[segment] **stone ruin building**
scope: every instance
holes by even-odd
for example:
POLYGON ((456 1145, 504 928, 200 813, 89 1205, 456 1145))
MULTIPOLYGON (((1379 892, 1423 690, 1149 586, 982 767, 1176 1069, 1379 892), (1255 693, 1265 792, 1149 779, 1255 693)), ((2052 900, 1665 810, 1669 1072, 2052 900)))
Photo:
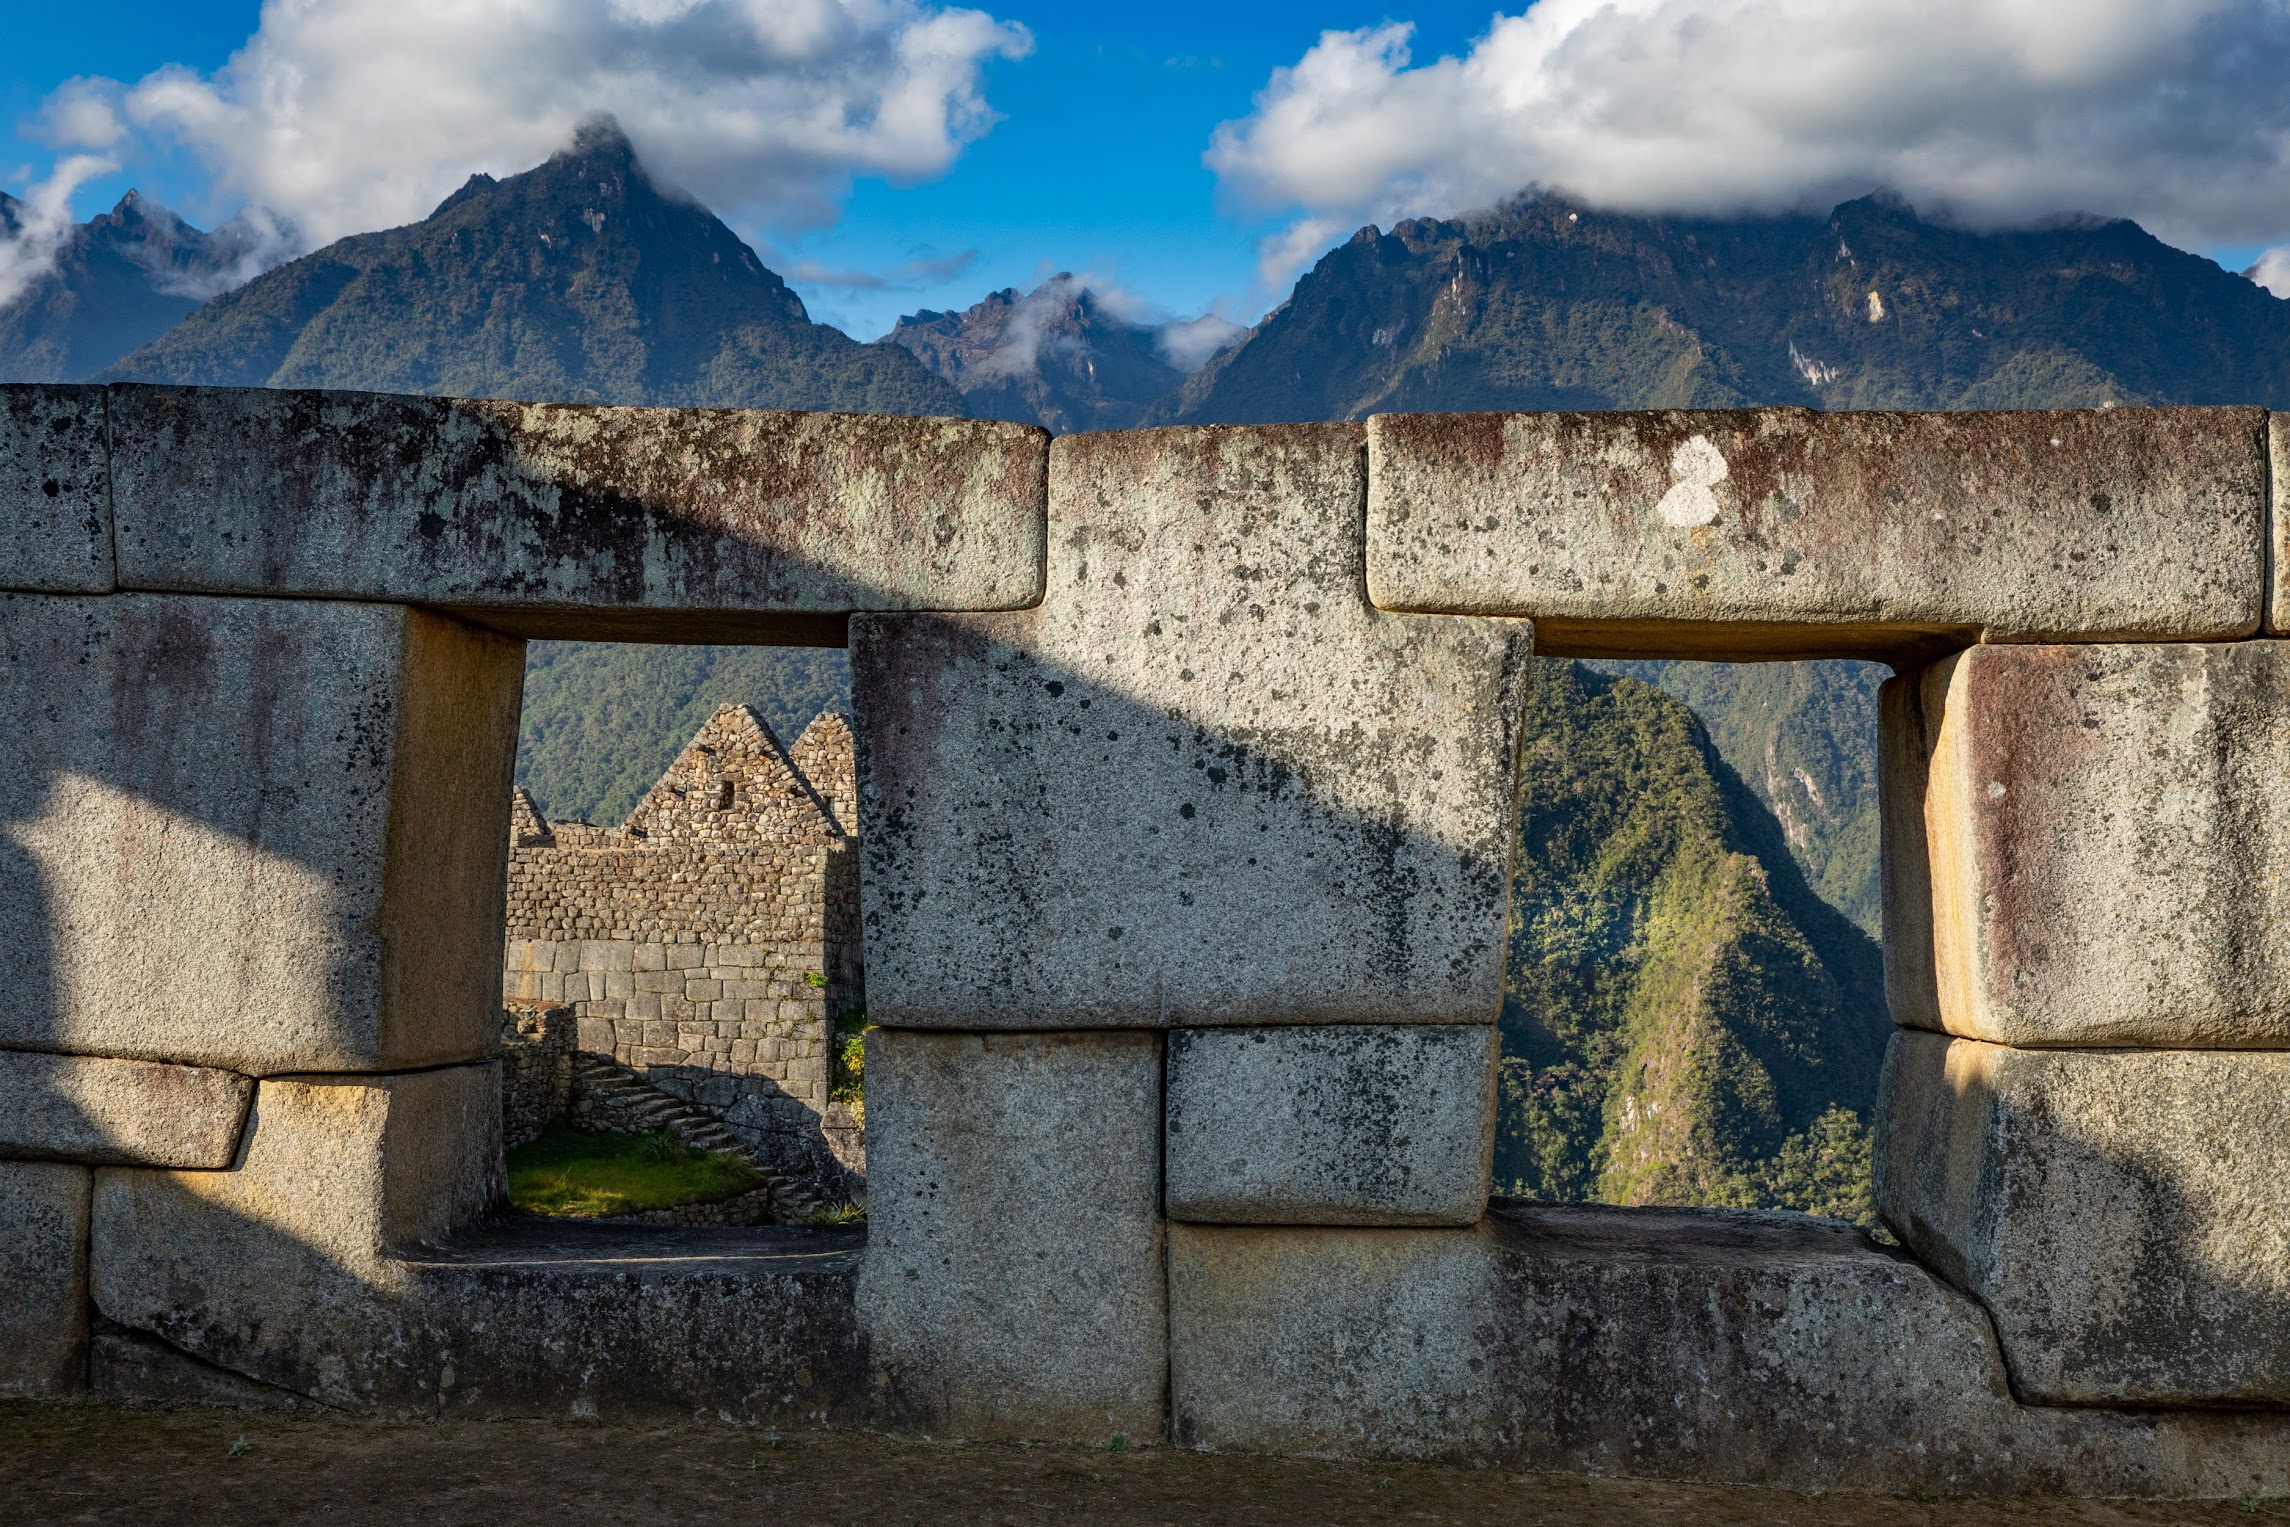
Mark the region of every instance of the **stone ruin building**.
MULTIPOLYGON (((44 1397, 327 1405, 362 1414, 664 1416, 1379 1459, 1930 1494, 2290 1496, 2290 421, 2248 407, 1922 415, 1791 410, 1437 416, 1062 436, 1008 423, 207 389, 33 386, 0 389, 0 1391, 44 1397), (1875 1111, 1875 1194, 1890 1240, 1806 1216, 1519 1203, 1488 1195, 1525 685, 1535 651, 1564 656, 1881 659, 1885 974, 1895 1030, 1875 1111), (604 1230, 502 1214, 501 976, 511 780, 527 638, 849 644, 868 1042, 867 1226, 604 1230)), ((703 830, 724 779, 700 754, 645 819, 703 830)), ((722 1052, 658 1043, 627 1008, 585 1020, 646 1066, 722 1052)))
POLYGON ((546 821, 526 790, 514 791, 510 816, 503 997, 510 1014, 510 1050, 573 1051, 572 1064, 551 1070, 546 1084, 566 1091, 537 1106, 512 1100, 510 1140, 613 1080, 639 1081, 716 1119, 750 1157, 832 1203, 863 1195, 863 1132, 849 1105, 829 1099, 836 1019, 864 1008, 860 936, 855 763, 850 725, 834 712, 817 717, 790 750, 748 706, 725 705, 709 718, 619 827, 546 821))

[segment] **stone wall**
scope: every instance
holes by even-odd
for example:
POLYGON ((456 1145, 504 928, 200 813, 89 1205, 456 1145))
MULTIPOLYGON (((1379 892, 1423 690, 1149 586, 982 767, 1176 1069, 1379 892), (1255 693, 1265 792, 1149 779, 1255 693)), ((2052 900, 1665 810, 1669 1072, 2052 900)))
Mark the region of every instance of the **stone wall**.
POLYGON ((2250 408, 1924 416, 1779 411, 1442 417, 1063 438, 998 424, 123 387, 0 390, 0 1216, 0 1392, 140 1399, 220 1380, 369 1414, 667 1414, 1582 1470, 1829 1489, 2290 1497, 2290 1208, 2279 887, 2290 880, 2290 564, 2284 423, 2250 408), (1899 1246, 1800 1218, 1488 1204, 1482 1193, 1523 684, 1534 642, 1582 655, 1883 657, 1887 978, 1899 1021, 1878 1115, 1878 1200, 1899 1246), (836 640, 853 640, 856 789, 720 717, 620 828, 519 821, 518 983, 669 1083, 817 1111, 798 1045, 859 989, 849 909, 867 918, 873 1187, 867 1233, 594 1228, 488 1220, 502 1200, 497 965, 521 638, 836 640), (626 917, 589 925, 549 872, 619 857, 639 887, 626 917), (758 936, 799 902, 820 932, 797 949, 758 936))
POLYGON ((570 1101, 573 1077, 574 1015, 570 1008, 539 1005, 504 1007, 500 1049, 504 1149, 512 1149, 537 1137, 551 1120, 564 1116, 570 1101))
POLYGON ((576 1016, 578 1049, 607 1056, 668 1093, 718 1116, 743 1142, 834 1199, 855 1196, 857 1177, 825 1135, 834 1019, 865 1000, 858 938, 856 854, 847 831, 855 771, 849 726, 838 716, 821 716, 790 750, 745 706, 725 706, 704 725, 622 825, 548 823, 522 790, 512 804, 503 993, 508 1003, 561 1003, 576 1016))

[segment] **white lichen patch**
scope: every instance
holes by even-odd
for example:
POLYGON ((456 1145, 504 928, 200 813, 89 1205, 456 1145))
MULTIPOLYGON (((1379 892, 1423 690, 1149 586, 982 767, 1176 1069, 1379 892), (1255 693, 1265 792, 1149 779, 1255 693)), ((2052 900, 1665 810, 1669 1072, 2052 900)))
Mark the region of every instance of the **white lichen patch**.
POLYGON ((1730 469, 1721 451, 1705 436, 1696 434, 1675 449, 1670 464, 1673 483, 1657 506, 1657 515, 1665 525, 1675 528, 1694 528, 1711 524, 1719 515, 1719 505, 1712 488, 1727 478, 1730 469))

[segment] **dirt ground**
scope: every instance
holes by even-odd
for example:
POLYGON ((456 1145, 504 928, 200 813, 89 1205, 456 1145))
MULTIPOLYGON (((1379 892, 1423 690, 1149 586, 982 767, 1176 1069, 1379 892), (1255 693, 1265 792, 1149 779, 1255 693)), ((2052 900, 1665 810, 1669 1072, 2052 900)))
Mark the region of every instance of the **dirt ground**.
POLYGON ((201 1411, 141 1412, 0 1405, 0 1523, 291 1523, 591 1527, 788 1522, 806 1527, 907 1527, 935 1523, 1310 1524, 1481 1522, 1512 1524, 1851 1524, 1855 1527, 2052 1522, 2102 1524, 2290 1521, 2290 1503, 2185 1504, 1917 1501, 1411 1467, 1385 1467, 1146 1450, 1126 1452, 940 1444, 851 1433, 773 1434, 715 1426, 646 1427, 557 1423, 388 1424, 201 1411))

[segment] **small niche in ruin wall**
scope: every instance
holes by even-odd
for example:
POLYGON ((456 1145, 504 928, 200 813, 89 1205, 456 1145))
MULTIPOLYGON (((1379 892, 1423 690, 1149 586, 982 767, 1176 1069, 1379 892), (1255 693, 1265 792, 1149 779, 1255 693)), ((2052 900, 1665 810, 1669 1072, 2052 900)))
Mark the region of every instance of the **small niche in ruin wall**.
POLYGON ((510 1008, 569 1008, 576 1049, 608 1057, 668 1094, 717 1117, 749 1149, 833 1202, 863 1194, 864 1146, 845 1105, 829 1102, 836 1018, 863 1006, 853 740, 844 717, 822 713, 789 749, 748 706, 727 704, 707 721, 620 826, 548 821, 526 790, 514 792, 508 862, 504 1001, 510 1008))

